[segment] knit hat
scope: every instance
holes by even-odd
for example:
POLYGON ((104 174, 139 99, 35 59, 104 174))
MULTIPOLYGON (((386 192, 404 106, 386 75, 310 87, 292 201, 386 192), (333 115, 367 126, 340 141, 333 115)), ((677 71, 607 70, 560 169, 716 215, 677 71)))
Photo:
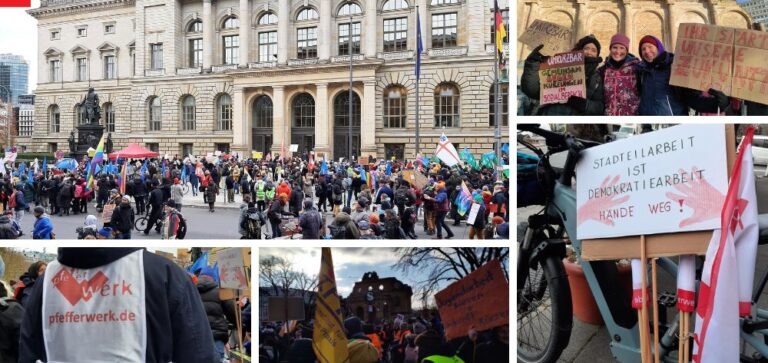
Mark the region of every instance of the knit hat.
POLYGON ((595 36, 590 34, 580 39, 576 44, 573 49, 573 51, 578 51, 583 50, 584 47, 588 44, 593 44, 597 47, 598 57, 601 51, 601 46, 599 42, 595 36))
POLYGON ((371 213, 369 216, 369 220, 371 224, 378 224, 380 223, 380 219, 377 213, 371 213))
POLYGON ((362 323, 361 319, 355 316, 352 316, 344 320, 344 326, 347 331, 347 337, 351 337, 357 334, 362 333, 362 323))
POLYGON ((651 35, 645 35, 647 36, 642 37, 639 44, 638 52, 642 55, 642 48, 643 44, 648 43, 655 45, 658 51, 658 54, 661 54, 665 52, 665 49, 662 42, 657 38, 651 35))
POLYGON ((370 224, 369 222, 365 220, 362 220, 357 223, 357 225, 359 230, 367 230, 370 228, 370 224))
POLYGON ((378 352, 376 348, 370 341, 362 339, 356 339, 349 342, 347 347, 348 351, 349 363, 374 363, 378 361, 378 352))
POLYGON ((622 34, 616 34, 611 38, 610 43, 610 47, 611 47, 615 44, 620 44, 624 46, 625 48, 629 49, 629 47, 630 41, 628 37, 622 34))
POLYGON ((102 236, 103 237, 108 238, 112 235, 111 234, 112 231, 110 227, 104 227, 100 229, 99 228, 98 234, 102 236))

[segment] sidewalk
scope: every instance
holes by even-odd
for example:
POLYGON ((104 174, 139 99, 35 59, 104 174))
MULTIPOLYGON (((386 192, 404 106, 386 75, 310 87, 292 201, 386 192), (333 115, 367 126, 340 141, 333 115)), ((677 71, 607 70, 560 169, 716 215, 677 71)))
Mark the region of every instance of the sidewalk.
MULTIPOLYGON (((235 202, 231 203, 226 203, 226 191, 220 192, 217 196, 215 204, 216 209, 222 208, 229 209, 239 209, 242 202, 242 194, 235 194, 235 202)), ((197 196, 193 196, 191 191, 184 195, 182 203, 183 207, 191 207, 208 208, 208 203, 205 204, 203 194, 205 193, 200 192, 197 196)))

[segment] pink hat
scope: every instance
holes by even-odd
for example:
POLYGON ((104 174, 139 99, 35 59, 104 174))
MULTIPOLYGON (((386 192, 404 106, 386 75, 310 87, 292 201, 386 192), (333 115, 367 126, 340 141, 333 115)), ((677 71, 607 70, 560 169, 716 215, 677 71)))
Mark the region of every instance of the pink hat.
POLYGON ((630 41, 628 37, 622 34, 616 34, 611 38, 609 47, 614 45, 615 44, 620 44, 624 46, 625 48, 629 49, 629 45, 630 41))

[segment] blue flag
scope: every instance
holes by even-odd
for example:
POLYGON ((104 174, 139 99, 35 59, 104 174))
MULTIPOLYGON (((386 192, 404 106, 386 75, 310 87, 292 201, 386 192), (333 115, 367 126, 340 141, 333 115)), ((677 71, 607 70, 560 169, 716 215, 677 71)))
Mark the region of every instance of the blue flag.
POLYGON ((44 158, 42 169, 43 174, 45 174, 47 170, 47 156, 45 157, 44 158))
POLYGON ((29 185, 33 185, 33 177, 34 179, 33 169, 30 167, 28 170, 27 182, 29 185))
POLYGON ((17 175, 18 176, 24 175, 26 172, 26 166, 25 162, 22 162, 19 167, 19 169, 17 175))
POLYGON ((202 269, 208 265, 208 252, 204 252, 188 269, 187 267, 187 271, 194 274, 196 270, 201 269, 202 269))
POLYGON ((387 176, 390 176, 392 172, 392 168, 391 161, 387 161, 386 168, 385 172, 387 176))
POLYGON ((415 72, 416 74, 417 80, 420 79, 420 74, 421 56, 423 49, 422 36, 420 22, 420 16, 417 12, 417 56, 415 72))
POLYGON ((161 171, 161 177, 164 178, 166 177, 166 160, 163 160, 161 171))
POLYGON ((183 165, 181 169, 181 181, 184 183, 186 183, 187 171, 187 166, 185 165, 183 165))
POLYGON ((145 177, 148 170, 147 169, 147 164, 146 160, 143 164, 141 169, 140 170, 140 177, 142 182, 144 182, 145 181, 145 177))
POLYGON ((509 145, 508 143, 504 143, 501 148, 502 153, 507 154, 509 154, 509 145))
POLYGON ((361 177, 361 181, 364 183, 367 183, 367 179, 366 172, 362 166, 359 166, 358 169, 359 173, 361 177))
POLYGON ((328 167, 326 162, 324 158, 321 163, 320 172, 321 175, 325 175, 328 174, 328 167))

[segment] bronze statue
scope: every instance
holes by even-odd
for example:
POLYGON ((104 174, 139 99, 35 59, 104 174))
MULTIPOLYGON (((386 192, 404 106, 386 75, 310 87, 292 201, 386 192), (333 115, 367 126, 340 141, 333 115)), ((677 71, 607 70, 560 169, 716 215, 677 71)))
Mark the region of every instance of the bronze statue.
POLYGON ((68 141, 70 152, 74 153, 76 151, 75 132, 76 131, 72 130, 68 139, 68 141))
POLYGON ((94 88, 90 87, 87 94, 81 103, 81 109, 86 119, 88 124, 98 124, 100 119, 100 112, 99 99, 97 94, 95 93, 94 88))

